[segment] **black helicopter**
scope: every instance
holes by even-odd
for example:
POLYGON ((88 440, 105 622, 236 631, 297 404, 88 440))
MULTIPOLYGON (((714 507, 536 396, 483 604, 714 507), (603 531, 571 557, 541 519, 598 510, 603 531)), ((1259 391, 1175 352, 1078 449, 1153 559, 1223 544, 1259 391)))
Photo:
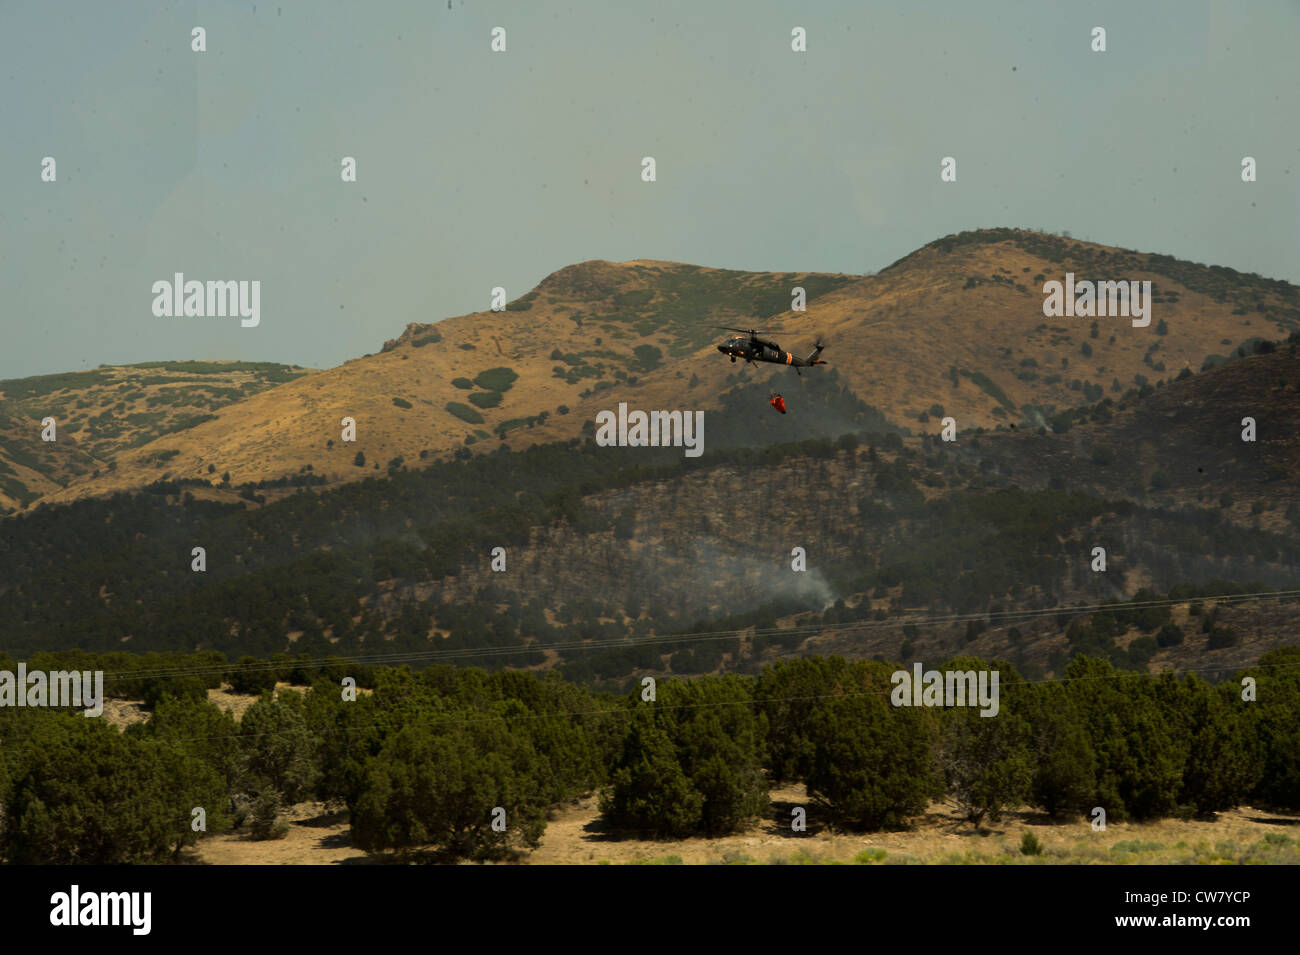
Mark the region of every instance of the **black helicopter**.
POLYGON ((799 358, 783 350, 774 342, 761 338, 756 330, 734 328, 727 326, 713 326, 732 331, 745 333, 748 337, 736 336, 717 346, 718 351, 729 356, 734 363, 739 357, 749 363, 757 361, 788 365, 794 367, 801 376, 800 368, 827 364, 818 357, 823 350, 824 344, 818 341, 813 352, 805 358, 799 358))

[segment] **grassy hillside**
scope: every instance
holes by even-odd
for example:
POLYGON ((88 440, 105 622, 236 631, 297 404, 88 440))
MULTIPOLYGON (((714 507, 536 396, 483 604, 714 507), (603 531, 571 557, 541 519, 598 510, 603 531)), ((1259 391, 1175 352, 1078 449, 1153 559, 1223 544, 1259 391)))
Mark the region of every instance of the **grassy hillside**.
POLYGON ((105 479, 125 460, 138 463, 137 479, 167 471, 167 463, 179 455, 183 432, 212 419, 217 410, 309 373, 307 369, 264 362, 232 362, 169 361, 123 366, 105 366, 92 370, 0 381, 0 508, 19 509, 70 484, 90 484, 105 479), (56 441, 41 441, 41 422, 48 417, 56 419, 56 441), (149 452, 131 453, 151 443, 149 452))
MULTIPOLYGON (((295 380, 262 381, 274 388, 203 389, 197 369, 149 372, 192 380, 131 384, 95 371, 62 377, 62 410, 71 414, 68 448, 41 451, 36 430, 20 423, 39 411, 46 382, 10 383, 5 402, 26 402, 2 427, 10 502, 61 501, 144 486, 160 478, 215 481, 228 472, 233 485, 284 480, 308 472, 329 484, 353 481, 402 466, 577 437, 599 410, 618 406, 703 409, 730 415, 740 410, 734 396, 743 395, 752 418, 772 414, 765 402, 769 390, 786 391, 792 429, 826 430, 803 397, 823 368, 797 376, 789 367, 732 365, 713 346, 729 334, 710 326, 759 327, 787 350, 804 355, 819 337, 829 343, 825 355, 854 406, 882 416, 875 426, 934 433, 942 416, 954 416, 960 428, 1042 424, 1055 415, 1220 362, 1255 340, 1280 338, 1300 323, 1300 294, 1295 286, 1226 269, 1019 230, 993 229, 940 238, 874 276, 743 272, 656 261, 586 262, 561 269, 497 313, 484 312, 409 326, 380 351, 295 380), (1152 324, 1139 330, 1123 318, 1043 318, 1043 284, 1072 271, 1079 280, 1150 280, 1153 284, 1152 324), (791 290, 798 286, 808 295, 806 312, 790 312, 791 290), (357 422, 356 444, 342 444, 341 419, 357 422)), ((857 410, 836 425, 851 431, 857 410)))

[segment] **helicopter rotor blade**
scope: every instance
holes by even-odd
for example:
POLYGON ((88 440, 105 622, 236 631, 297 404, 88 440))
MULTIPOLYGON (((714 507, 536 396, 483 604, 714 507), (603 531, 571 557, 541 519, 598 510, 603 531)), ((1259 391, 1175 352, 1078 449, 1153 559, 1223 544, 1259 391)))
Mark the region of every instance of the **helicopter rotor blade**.
POLYGON ((751 328, 741 328, 730 326, 711 325, 710 327, 742 333, 752 336, 774 334, 782 334, 785 330, 780 328, 763 330, 751 328))

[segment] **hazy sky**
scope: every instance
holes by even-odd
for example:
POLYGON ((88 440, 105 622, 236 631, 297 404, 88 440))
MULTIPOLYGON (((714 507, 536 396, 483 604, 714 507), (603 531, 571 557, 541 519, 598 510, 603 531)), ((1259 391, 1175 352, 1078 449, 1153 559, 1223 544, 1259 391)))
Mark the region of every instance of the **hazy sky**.
POLYGON ((0 378, 148 360, 242 358, 327 366, 377 349, 408 323, 487 309, 493 285, 515 299, 557 268, 588 259, 660 258, 737 269, 863 272, 878 269, 942 234, 992 225, 1040 228, 1300 282, 1300 2, 1182 0, 1102 3, 705 0, 473 1, 325 0, 179 3, 0 0, 0 378), (237 318, 155 318, 151 285, 180 271, 190 280, 261 280, 261 325, 244 329, 237 318), (939 182, 941 157, 957 158, 957 183, 939 182), (357 157, 358 183, 340 181, 341 157, 357 157), (1242 156, 1258 160, 1258 183, 1240 181, 1242 156), (507 28, 507 52, 490 52, 492 27, 507 28), (656 157, 657 182, 641 182, 641 157, 656 157), (207 29, 207 53, 190 51, 192 27, 207 29), (1107 53, 1090 51, 1092 27, 1107 29, 1107 53), (807 29, 807 53, 791 52, 792 27, 807 29), (57 159, 57 183, 41 182, 42 157, 57 159))

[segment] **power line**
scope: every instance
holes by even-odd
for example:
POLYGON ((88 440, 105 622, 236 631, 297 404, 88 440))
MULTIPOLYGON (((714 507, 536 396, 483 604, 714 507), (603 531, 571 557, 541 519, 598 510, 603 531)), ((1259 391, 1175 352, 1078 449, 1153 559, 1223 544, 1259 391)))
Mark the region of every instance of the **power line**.
POLYGON ((997 620, 1002 623, 1065 614, 1082 614, 1120 610, 1126 611, 1167 607, 1191 601, 1238 602, 1257 599, 1300 599, 1300 589, 1242 594, 1227 594, 1185 598, 1161 598, 1149 600, 987 612, 973 612, 934 615, 919 609, 902 612, 913 615, 882 621, 860 621, 844 623, 815 622, 789 627, 760 628, 750 627, 694 633, 657 635, 641 639, 622 637, 599 640, 534 643, 505 647, 460 648, 378 652, 369 654, 283 661, 260 660, 251 662, 108 672, 104 678, 182 677, 279 670, 285 668, 320 669, 340 663, 375 666, 474 658, 494 658, 552 650, 571 652, 582 652, 621 648, 626 649, 733 639, 748 635, 752 638, 776 636, 809 636, 828 632, 845 633, 896 630, 908 625, 927 626, 958 624, 974 620, 997 620))

